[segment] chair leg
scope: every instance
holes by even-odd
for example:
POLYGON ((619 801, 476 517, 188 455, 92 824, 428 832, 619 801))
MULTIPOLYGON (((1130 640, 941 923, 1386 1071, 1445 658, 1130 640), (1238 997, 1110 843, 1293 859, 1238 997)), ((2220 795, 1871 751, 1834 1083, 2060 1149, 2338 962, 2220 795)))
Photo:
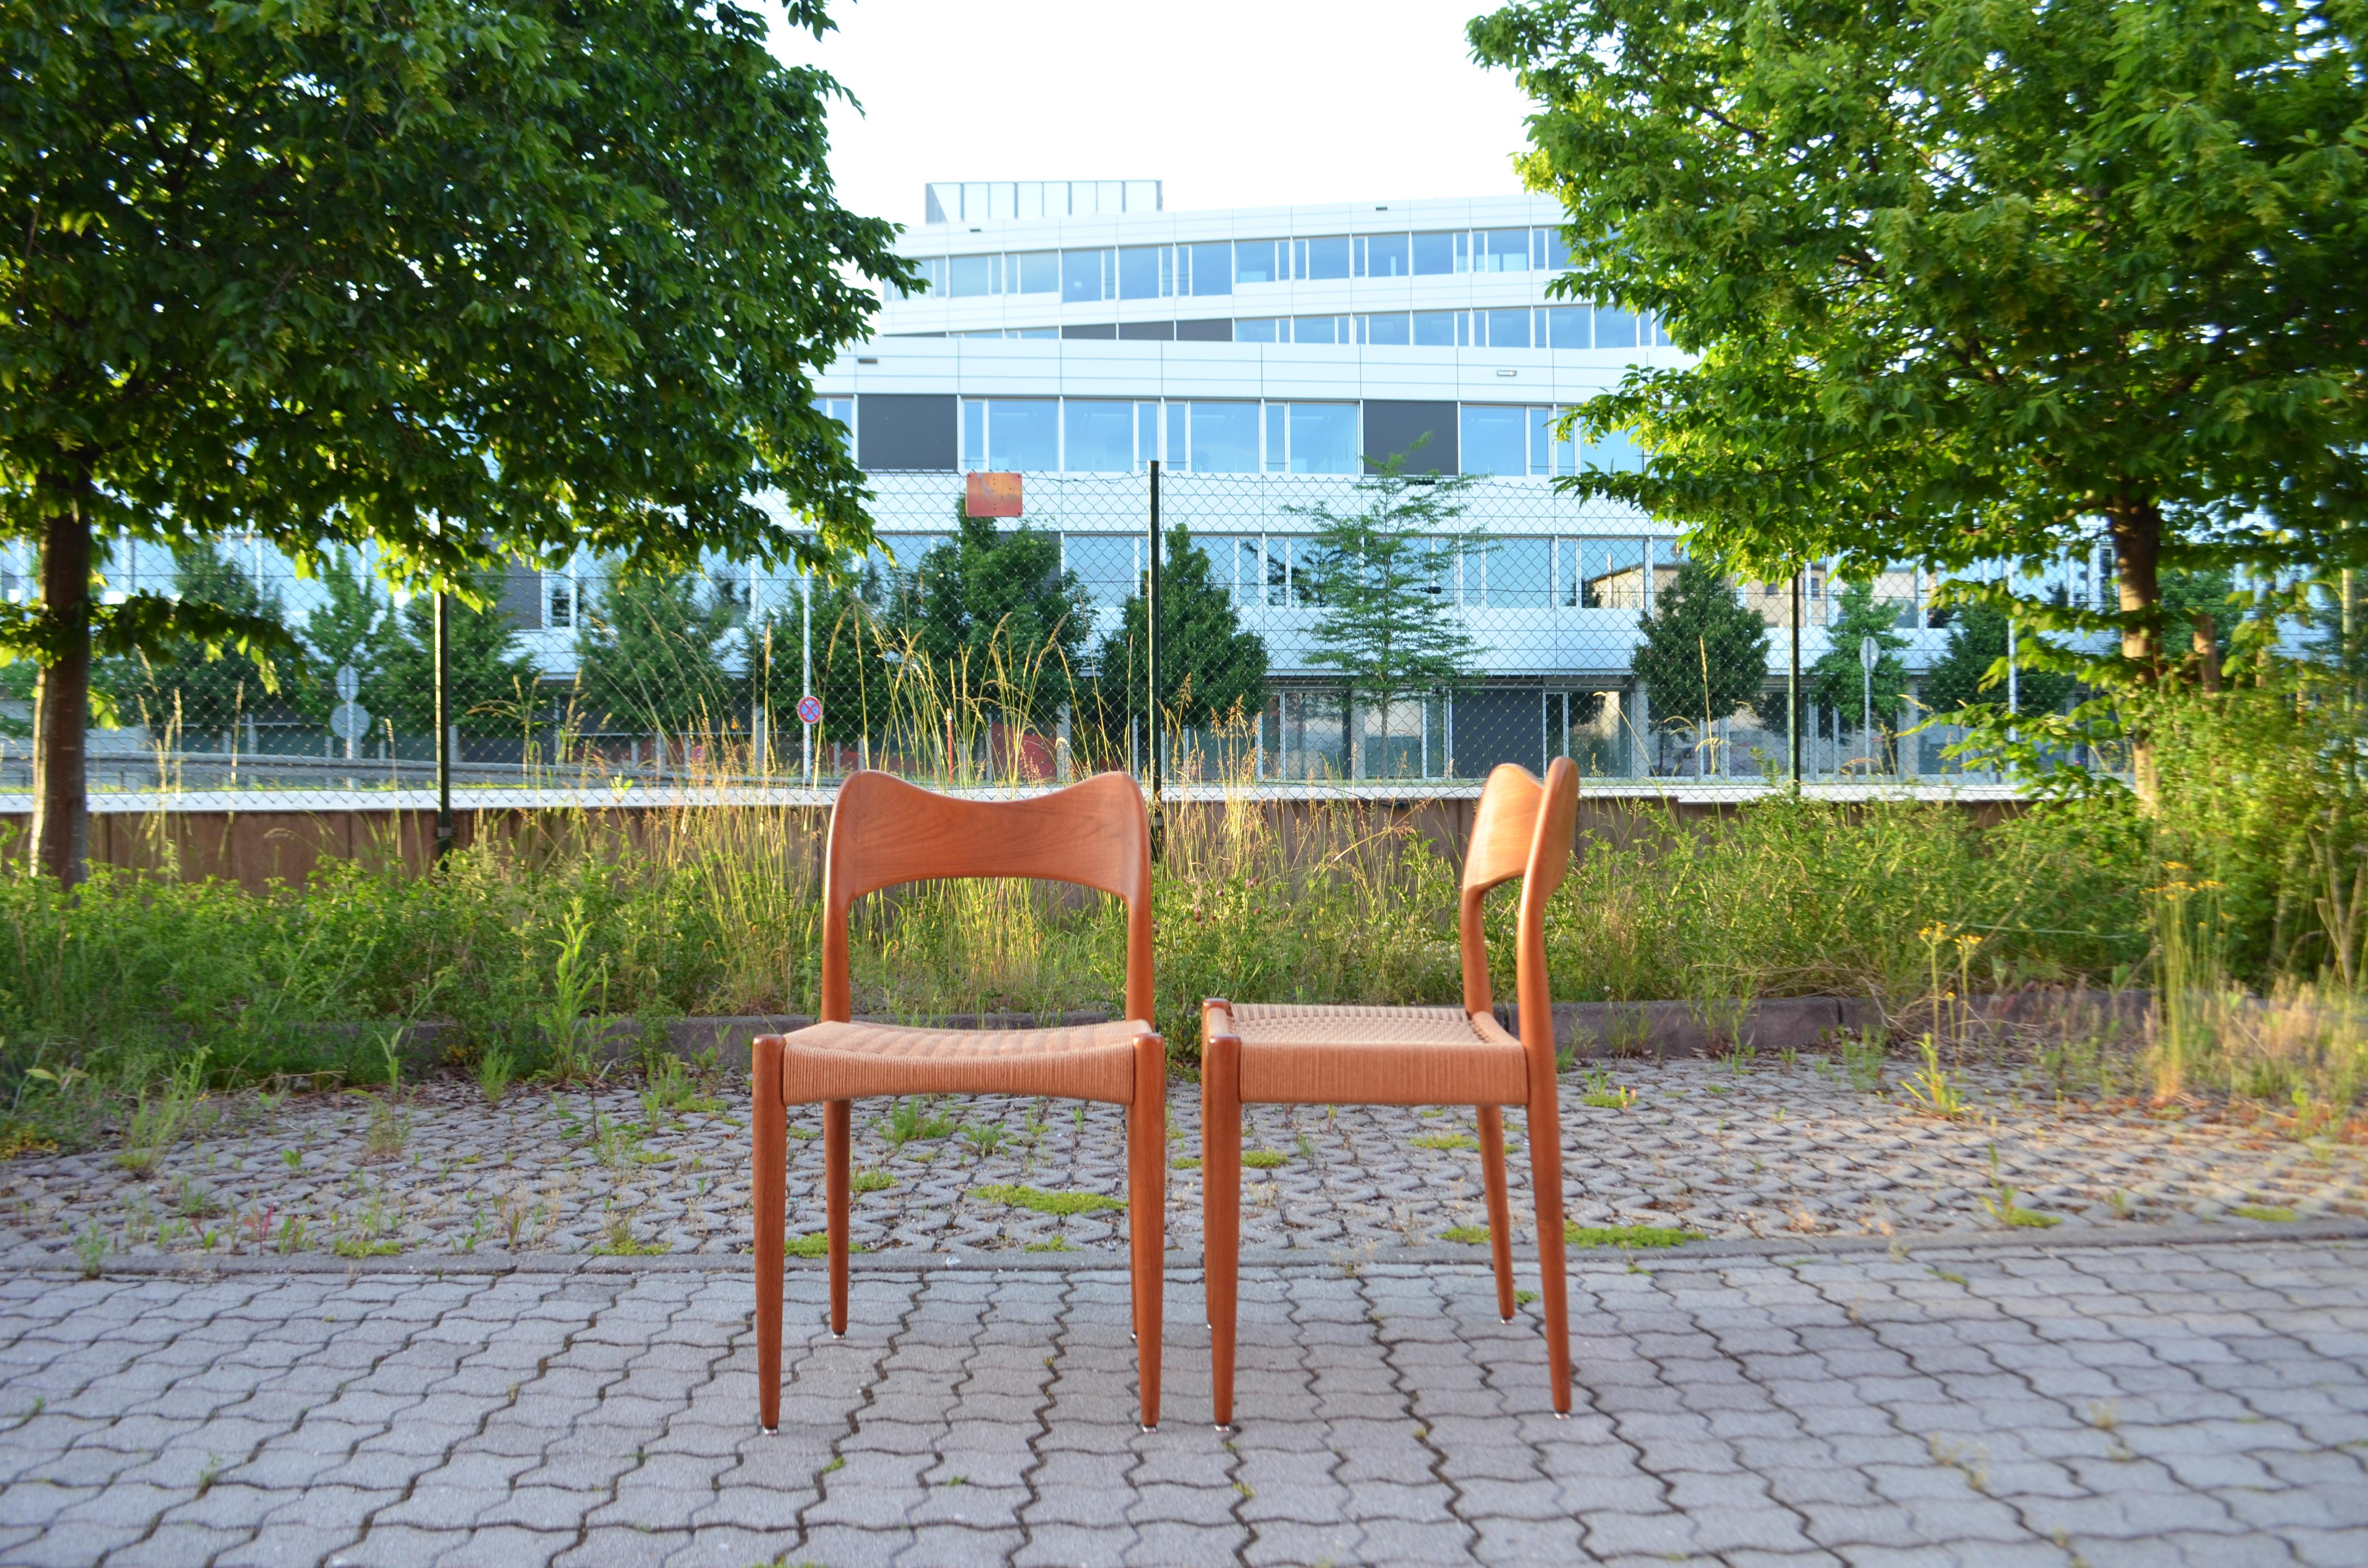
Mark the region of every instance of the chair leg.
POLYGON ((1566 1257, 1558 1110, 1551 1077, 1542 1093, 1533 1093, 1527 1118, 1540 1251, 1540 1290, 1548 1343, 1552 1401, 1557 1415, 1568 1415, 1571 1403, 1570 1344, 1567 1321, 1566 1257))
POLYGON ((835 1338, 846 1335, 848 1314, 848 1252, 850 1207, 851 1102, 842 1099, 825 1103, 825 1141, 826 1232, 830 1288, 830 1324, 835 1338))
POLYGON ((1494 1105, 1478 1107, 1478 1124, 1486 1205, 1500 1320, 1510 1323, 1515 1312, 1508 1197, 1501 1108, 1494 1105))
POLYGON ((756 1311, 758 1358, 759 1425, 766 1433, 777 1431, 780 1421, 781 1374, 787 1140, 782 1093, 780 1043, 777 1037, 761 1037, 752 1043, 752 1144, 756 1311))
POLYGON ((1242 1107, 1239 1098, 1239 1041, 1231 1038, 1203 1038, 1202 1108, 1205 1154, 1202 1166, 1205 1284, 1211 1335, 1213 1421, 1221 1430, 1232 1426, 1235 1365, 1242 1107))
POLYGON ((1143 1428, 1155 1430, 1159 1423, 1164 1314, 1164 1262, 1167 1062, 1164 1040, 1155 1034, 1137 1038, 1133 1100, 1128 1110, 1129 1226, 1133 1314, 1137 1341, 1143 1428))

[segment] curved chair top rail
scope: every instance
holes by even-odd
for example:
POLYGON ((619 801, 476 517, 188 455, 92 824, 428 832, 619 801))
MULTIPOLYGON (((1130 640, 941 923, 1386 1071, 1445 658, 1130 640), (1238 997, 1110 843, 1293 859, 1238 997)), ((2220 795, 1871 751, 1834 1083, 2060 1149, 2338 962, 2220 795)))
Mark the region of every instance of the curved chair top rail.
POLYGON ((829 831, 825 882, 827 901, 838 909, 869 892, 917 881, 978 877, 1043 879, 1090 887, 1137 903, 1150 895, 1149 822, 1140 789, 1125 773, 1105 773, 1045 795, 1008 801, 963 800, 938 794, 882 771, 861 771, 848 776, 837 792, 829 831))
POLYGON ((1491 772, 1480 798, 1465 858, 1462 885, 1465 892, 1485 892, 1518 876, 1528 876, 1527 896, 1542 899, 1556 889, 1566 873, 1576 817, 1577 770, 1567 757, 1553 759, 1543 782, 1514 763, 1501 764, 1491 772))

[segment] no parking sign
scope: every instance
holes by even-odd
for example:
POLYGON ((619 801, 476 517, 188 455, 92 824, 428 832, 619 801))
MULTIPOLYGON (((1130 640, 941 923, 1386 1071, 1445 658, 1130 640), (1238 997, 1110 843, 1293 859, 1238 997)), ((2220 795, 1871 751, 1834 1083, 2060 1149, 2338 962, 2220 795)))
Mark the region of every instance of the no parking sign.
POLYGON ((819 696, 810 694, 803 697, 796 708, 797 717, 805 724, 812 725, 819 722, 823 714, 823 706, 819 696))

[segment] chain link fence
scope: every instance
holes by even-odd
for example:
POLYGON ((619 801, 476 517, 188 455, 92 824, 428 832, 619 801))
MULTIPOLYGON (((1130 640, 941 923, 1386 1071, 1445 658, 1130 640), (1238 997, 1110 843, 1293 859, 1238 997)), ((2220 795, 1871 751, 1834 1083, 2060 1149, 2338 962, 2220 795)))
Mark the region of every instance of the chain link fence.
MULTIPOLYGON (((601 800, 643 786, 825 787, 860 766, 943 783, 1043 783, 1113 766, 1178 787, 1344 784, 1452 791, 1508 760, 1535 770, 1564 755, 1601 785, 1743 787, 1790 775, 1793 585, 1724 582, 1622 507, 1567 500, 1535 480, 1168 474, 1156 486, 1163 541, 1156 619, 1150 609, 1151 475, 1024 475, 1018 517, 967 517, 962 474, 874 473, 881 548, 835 580, 720 562, 676 578, 625 577, 588 557, 552 570, 514 565, 474 585, 482 608, 449 600, 446 710, 452 783, 460 789, 589 791, 601 800)), ((116 541, 104 556, 109 592, 167 589, 277 614, 303 648, 272 671, 187 650, 101 663, 89 760, 94 803, 233 791, 251 807, 355 807, 358 794, 427 789, 437 772, 433 604, 391 593, 359 556, 308 580, 271 551, 238 542, 190 553, 116 541)), ((1924 727, 1926 689, 1953 653, 1925 575, 1906 570, 1852 587, 1812 567, 1801 581, 1801 772, 1810 780, 1956 778, 1945 728, 1924 727)), ((0 791, 29 788, 29 679, 24 665, 0 698, 0 791)), ((0 591, 29 593, 33 562, 23 551, 0 559, 0 591)), ((2062 592, 2095 596, 2105 562, 2066 564, 2062 592)), ((2024 704, 2062 705, 2072 693, 2032 690, 2024 704)))

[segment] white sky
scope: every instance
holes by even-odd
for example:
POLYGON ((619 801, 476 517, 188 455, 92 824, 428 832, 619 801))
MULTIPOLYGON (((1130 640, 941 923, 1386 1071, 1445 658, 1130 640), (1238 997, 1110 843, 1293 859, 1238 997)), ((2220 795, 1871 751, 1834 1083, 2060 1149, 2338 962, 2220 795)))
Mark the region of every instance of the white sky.
POLYGON ((1157 5, 1121 0, 836 0, 837 30, 819 43, 776 23, 772 46, 784 58, 829 69, 864 107, 832 116, 832 162, 842 202, 858 212, 919 227, 927 181, 971 179, 1161 179, 1168 210, 1389 199, 1519 194, 1509 160, 1524 144, 1526 103, 1508 74, 1472 63, 1462 28, 1487 0, 1203 0, 1157 5))

